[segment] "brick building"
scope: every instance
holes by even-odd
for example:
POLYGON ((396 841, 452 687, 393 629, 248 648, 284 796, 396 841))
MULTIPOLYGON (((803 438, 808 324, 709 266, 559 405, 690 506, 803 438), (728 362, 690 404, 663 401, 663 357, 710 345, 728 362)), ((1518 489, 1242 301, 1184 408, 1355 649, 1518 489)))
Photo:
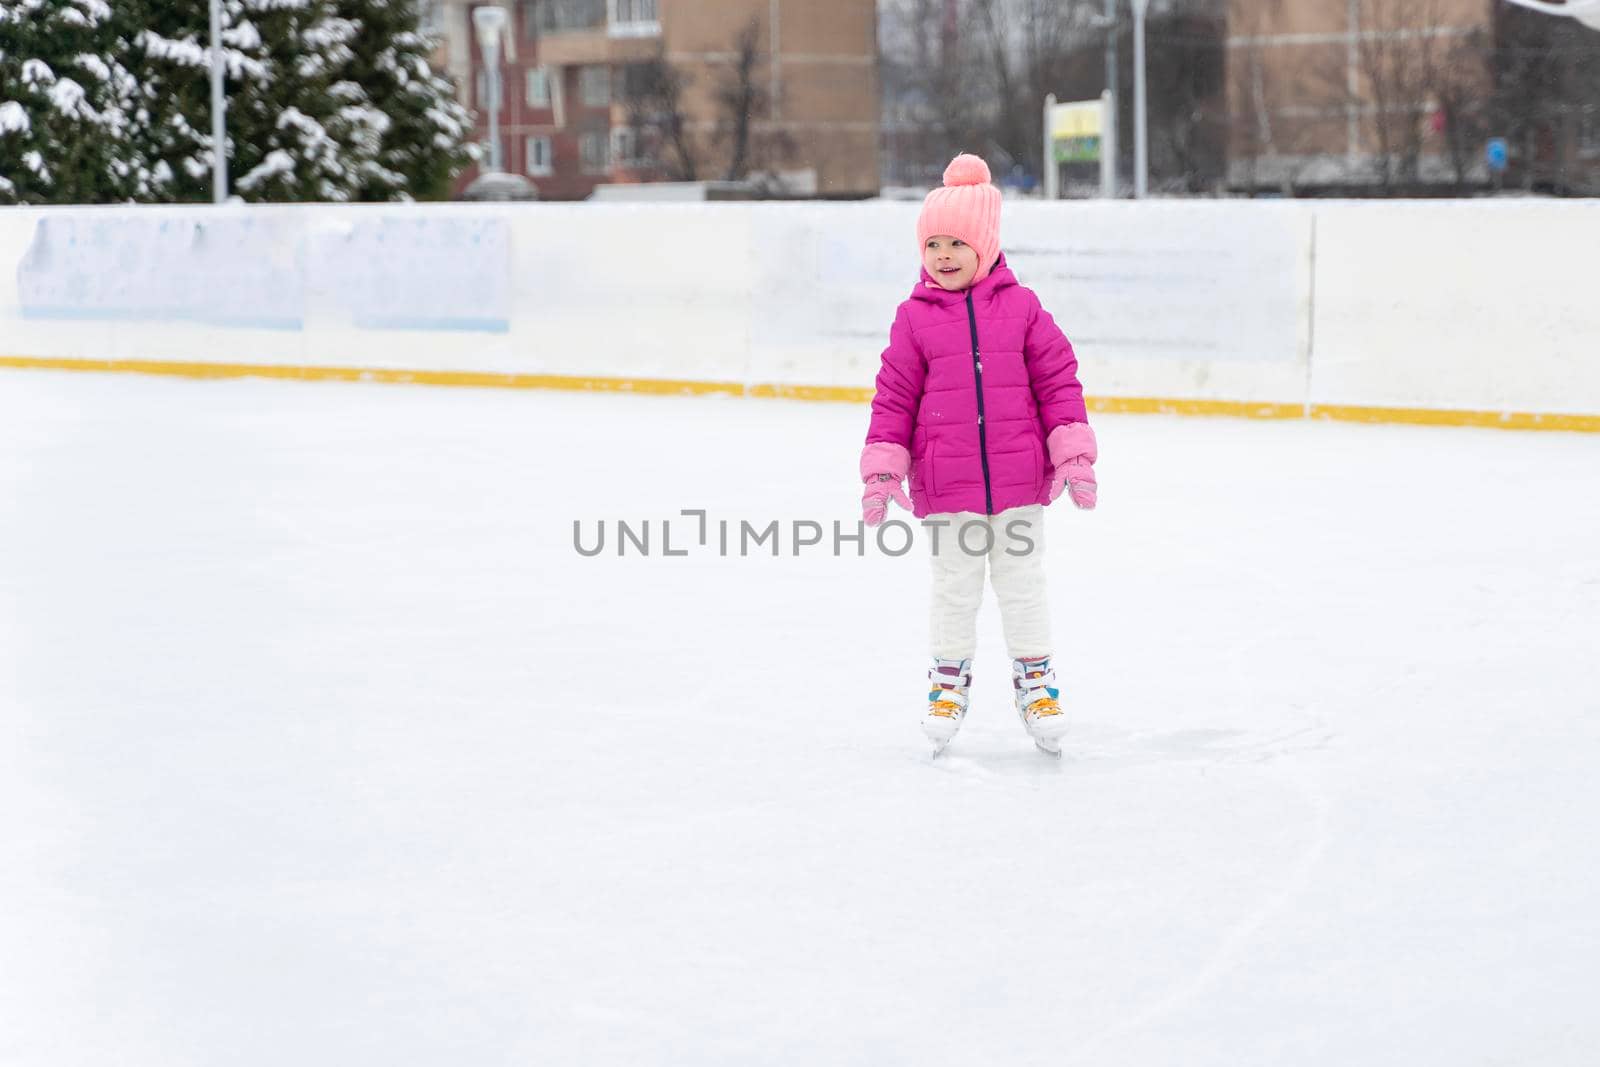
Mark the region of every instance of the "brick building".
POLYGON ((1530 12, 1499 0, 1228 0, 1228 184, 1239 190, 1280 189, 1286 193, 1382 191, 1423 194, 1479 189, 1494 182, 1572 193, 1595 185, 1600 166, 1600 113, 1595 106, 1600 35, 1572 20, 1530 12), (1506 138, 1511 156, 1509 173, 1497 180, 1487 168, 1485 146, 1490 137, 1506 138))
MULTIPOLYGON (((584 198, 600 183, 724 178, 757 174, 780 175, 793 192, 838 197, 872 196, 878 191, 878 92, 875 6, 872 0, 498 0, 508 13, 508 39, 504 44, 500 125, 505 169, 526 175, 546 200, 584 198)), ((472 0, 437 0, 430 18, 444 33, 441 61, 479 117, 479 136, 487 141, 487 82, 471 20, 472 0)), ((462 188, 477 174, 474 169, 461 177, 462 188)))

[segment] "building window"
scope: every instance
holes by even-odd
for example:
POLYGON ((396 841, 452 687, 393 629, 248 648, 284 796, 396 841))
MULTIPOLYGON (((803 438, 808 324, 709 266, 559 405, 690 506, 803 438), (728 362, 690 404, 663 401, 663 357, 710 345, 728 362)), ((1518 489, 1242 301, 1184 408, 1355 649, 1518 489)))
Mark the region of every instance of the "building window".
POLYGON ((610 137, 610 153, 615 165, 625 167, 635 166, 639 163, 637 148, 637 132, 633 127, 621 126, 612 129, 610 137))
POLYGON ((608 107, 611 101, 610 84, 610 69, 605 66, 587 66, 580 69, 579 76, 579 86, 580 98, 584 106, 595 108, 608 107))
POLYGON ((602 29, 606 23, 607 7, 606 0, 542 0, 537 9, 538 13, 537 26, 540 31, 550 33, 602 29))
POLYGON ((418 0, 417 7, 419 14, 419 28, 424 34, 435 35, 441 33, 444 28, 444 13, 442 0, 418 0))
POLYGON ((608 132, 604 130, 587 130, 579 134, 580 163, 584 174, 606 174, 609 169, 609 139, 608 132))
POLYGON ((646 100, 657 94, 659 90, 660 73, 659 68, 650 64, 634 63, 623 66, 620 71, 620 99, 625 102, 646 100))
POLYGON ((614 36, 651 36, 659 34, 658 0, 608 0, 609 32, 614 36))
POLYGON ((551 107, 550 88, 548 73, 545 68, 531 68, 526 71, 526 102, 529 107, 543 109, 551 107))
POLYGON ((1577 148, 1580 158, 1587 159, 1600 158, 1600 118, 1592 114, 1582 114, 1578 121, 1577 148))
POLYGON ((553 153, 551 139, 547 136, 528 136, 525 143, 525 151, 526 173, 531 176, 549 176, 553 171, 553 153))

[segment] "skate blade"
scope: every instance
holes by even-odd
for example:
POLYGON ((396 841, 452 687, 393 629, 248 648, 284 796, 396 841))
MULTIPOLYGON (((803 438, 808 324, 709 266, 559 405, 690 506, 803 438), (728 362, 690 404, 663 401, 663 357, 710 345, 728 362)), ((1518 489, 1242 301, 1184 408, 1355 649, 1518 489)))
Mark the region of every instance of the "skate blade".
POLYGON ((1059 760, 1063 756, 1059 739, 1034 738, 1034 742, 1037 749, 1046 755, 1059 760))
POLYGON ((933 755, 936 759, 951 743, 959 730, 961 724, 959 720, 952 723, 936 720, 924 721, 923 728, 924 736, 933 748, 933 755))

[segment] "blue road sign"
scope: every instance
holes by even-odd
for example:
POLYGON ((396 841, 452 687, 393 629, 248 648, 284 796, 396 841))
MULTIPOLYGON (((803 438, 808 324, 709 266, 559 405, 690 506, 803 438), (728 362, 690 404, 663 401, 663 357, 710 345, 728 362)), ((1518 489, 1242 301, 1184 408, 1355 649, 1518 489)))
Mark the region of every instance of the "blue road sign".
POLYGON ((1498 173, 1506 170, 1508 163, 1508 145, 1505 138, 1497 137, 1488 139, 1486 146, 1486 160, 1488 168, 1492 171, 1498 173))

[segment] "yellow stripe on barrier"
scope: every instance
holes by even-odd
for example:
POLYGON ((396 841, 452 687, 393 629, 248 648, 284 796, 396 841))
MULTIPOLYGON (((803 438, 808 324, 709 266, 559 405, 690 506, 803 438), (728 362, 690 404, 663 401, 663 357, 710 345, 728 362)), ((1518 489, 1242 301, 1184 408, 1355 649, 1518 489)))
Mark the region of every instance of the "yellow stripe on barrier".
POLYGON ((794 385, 779 384, 752 384, 746 391, 746 395, 759 398, 792 399, 823 402, 870 403, 875 392, 874 388, 866 387, 794 385))
MULTIPOLYGON (((619 378, 484 372, 134 360, 105 360, 0 355, 0 368, 151 374, 201 379, 264 378, 284 380, 361 382, 491 388, 544 389, 660 395, 723 395, 829 402, 868 403, 874 390, 862 387, 638 378, 619 378)), ((1087 403, 1093 412, 1283 419, 1307 418, 1354 422, 1600 433, 1600 415, 1509 412, 1343 405, 1313 405, 1201 399, 1093 396, 1087 403)))
POLYGON ((1088 410, 1104 413, 1164 414, 1238 417, 1268 419, 1298 419, 1306 417, 1305 406, 1301 404, 1216 400, 1094 396, 1087 399, 1088 410))
POLYGON ((361 382, 492 388, 559 389, 674 395, 726 394, 740 396, 748 391, 741 383, 650 379, 616 379, 491 372, 410 370, 401 369, 131 360, 100 360, 69 358, 0 356, 0 368, 8 368, 133 373, 203 379, 264 378, 283 380, 361 382))
POLYGON ((1377 407, 1346 405, 1311 405, 1310 418, 1374 423, 1480 427, 1484 428, 1581 432, 1600 432, 1600 415, 1512 412, 1493 412, 1451 409, 1424 409, 1377 407))

